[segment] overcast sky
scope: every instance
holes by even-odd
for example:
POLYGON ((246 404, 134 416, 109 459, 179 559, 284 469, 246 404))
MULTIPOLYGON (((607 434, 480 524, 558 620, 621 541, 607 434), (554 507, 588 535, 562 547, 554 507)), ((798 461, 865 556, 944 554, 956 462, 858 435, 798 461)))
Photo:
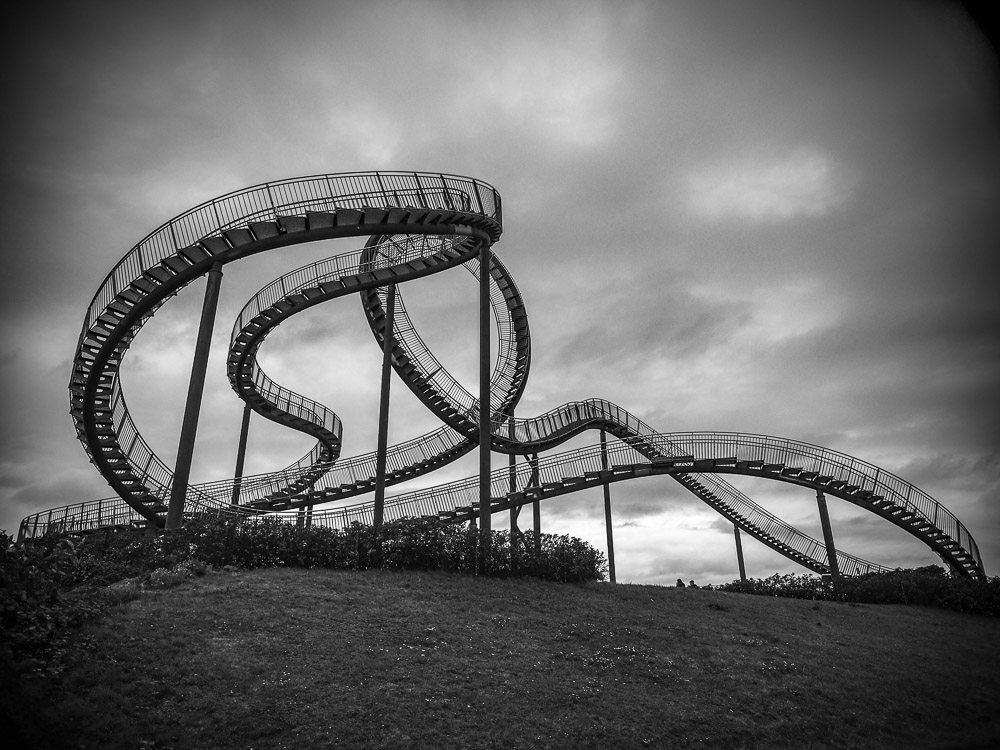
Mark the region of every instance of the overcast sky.
MULTIPOLYGON (((245 186, 285 177, 373 169, 451 172, 489 181, 503 196, 505 232, 496 249, 522 289, 532 327, 534 360, 520 417, 586 397, 607 397, 662 431, 733 430, 796 438, 858 456, 915 483, 956 513, 978 540, 988 574, 1000 573, 1000 301, 996 252, 1000 245, 1000 102, 995 52, 957 5, 931 2, 434 2, 289 2, 89 3, 23 12, 3 67, 7 117, 2 162, 5 230, 0 371, 6 397, 0 446, 0 527, 12 531, 28 512, 112 494, 74 436, 66 391, 75 345, 89 301, 114 263, 153 228, 197 203, 245 186)), ((345 421, 345 456, 375 448, 380 353, 354 298, 319 306, 281 326, 262 347, 261 363, 277 381, 330 405, 345 421)), ((670 479, 659 477, 612 485, 618 579, 637 583, 722 582, 738 577, 731 525, 670 479)), ((122 367, 125 393, 142 432, 168 464, 173 463, 204 280, 172 299, 143 329, 122 367)), ((359 245, 345 240, 280 250, 226 266, 193 481, 232 476, 242 404, 228 387, 223 359, 232 321, 248 296, 282 272, 359 245)), ((445 364, 476 393, 476 289, 460 268, 400 288, 418 329, 445 364)), ((939 563, 926 547, 883 520, 830 498, 837 547, 889 566, 939 563)), ((578 534, 604 550, 603 501, 599 488, 543 503, 543 531, 578 534)), ((814 494, 796 487, 736 478, 734 484, 801 529, 821 539, 814 494)), ((257 418, 252 427, 247 472, 279 469, 309 451, 310 440, 257 418)), ((403 441, 437 424, 396 380, 390 438, 403 441)), ((749 575, 805 571, 744 535, 749 575)), ((435 477, 441 481, 476 473, 474 454, 435 477)))

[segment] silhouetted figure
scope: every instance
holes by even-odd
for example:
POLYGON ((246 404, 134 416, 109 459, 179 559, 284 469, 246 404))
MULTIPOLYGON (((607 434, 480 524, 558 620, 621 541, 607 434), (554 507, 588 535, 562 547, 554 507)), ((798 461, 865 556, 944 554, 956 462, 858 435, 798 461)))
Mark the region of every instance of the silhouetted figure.
POLYGON ((680 588, 684 588, 685 586, 684 582, 679 578, 678 578, 676 582, 676 587, 680 588))
POLYGON ((692 579, 689 583, 689 587, 694 588, 700 588, 692 579))

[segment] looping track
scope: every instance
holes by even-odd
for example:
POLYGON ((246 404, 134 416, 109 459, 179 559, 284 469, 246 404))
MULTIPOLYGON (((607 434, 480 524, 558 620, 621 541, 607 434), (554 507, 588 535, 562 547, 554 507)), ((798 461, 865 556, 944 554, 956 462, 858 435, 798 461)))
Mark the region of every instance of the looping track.
MULTIPOLYGON (((188 513, 275 512, 341 501, 373 491, 376 479, 376 454, 340 457, 342 424, 333 410, 277 384, 261 369, 256 356, 268 333, 281 321, 316 304, 358 293, 375 338, 381 346, 387 334, 384 305, 388 286, 453 268, 477 257, 482 243, 495 243, 503 230, 500 197, 494 188, 475 179, 439 174, 378 172, 297 178, 253 187, 209 201, 160 226, 122 258, 104 281, 87 310, 70 380, 71 414, 84 449, 119 498, 65 506, 24 519, 20 535, 32 536, 53 525, 81 531, 144 520, 162 526, 174 475, 144 441, 128 411, 119 374, 122 357, 146 320, 169 298, 214 267, 288 245, 342 237, 368 237, 365 247, 296 270, 273 281, 246 303, 233 328, 227 365, 230 382, 237 395, 262 416, 315 437, 313 450, 286 470, 240 479, 240 508, 229 506, 234 480, 189 486, 186 496, 188 513)), ((742 474, 793 483, 845 499, 888 520, 924 542, 961 575, 984 576, 978 548, 966 528, 945 507, 899 477, 850 456, 788 439, 732 433, 659 433, 628 412, 602 398, 572 402, 531 418, 511 417, 526 385, 532 345, 524 302, 511 275, 494 253, 490 263, 490 301, 499 332, 499 351, 491 377, 491 450, 534 457, 587 430, 603 430, 620 439, 609 444, 606 464, 598 446, 543 457, 517 467, 519 491, 510 492, 507 468, 492 475, 491 507, 496 511, 610 482, 658 474, 670 476, 741 529, 791 559, 817 572, 829 572, 825 546, 764 509, 723 479, 724 474, 742 474)), ((431 472, 477 446, 480 403, 438 363, 413 326, 398 296, 392 334, 392 366, 404 383, 444 424, 438 430, 387 449, 386 485, 431 472)), ((385 517, 431 515, 458 521, 472 517, 480 504, 477 477, 389 498, 385 517)), ((372 503, 342 504, 312 513, 312 522, 340 525, 372 519, 372 503)), ((841 572, 852 574, 883 570, 882 566, 838 551, 841 572)))

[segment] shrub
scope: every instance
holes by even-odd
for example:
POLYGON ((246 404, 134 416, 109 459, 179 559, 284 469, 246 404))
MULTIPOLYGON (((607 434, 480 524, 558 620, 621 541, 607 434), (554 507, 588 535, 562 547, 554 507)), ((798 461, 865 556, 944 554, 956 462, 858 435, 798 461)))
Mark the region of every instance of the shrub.
POLYGON ((77 550, 79 543, 62 534, 47 534, 42 538, 17 546, 6 532, 0 531, 0 629, 3 633, 0 655, 5 661, 26 660, 42 663, 48 652, 57 651, 64 646, 67 629, 99 613, 104 605, 82 592, 70 592, 69 587, 75 582, 78 563, 77 550))
POLYGON ((201 518, 189 520, 182 528, 165 533, 151 530, 110 530, 79 539, 64 533, 52 533, 16 546, 5 532, 0 532, 0 625, 3 631, 3 657, 8 660, 37 659, 58 669, 59 659, 51 656, 63 649, 69 628, 140 595, 140 587, 167 588, 206 572, 207 566, 235 565, 247 569, 278 566, 356 570, 379 569, 436 570, 497 576, 531 576, 555 581, 578 583, 603 579, 607 568, 603 554, 582 540, 567 536, 523 534, 513 542, 507 532, 492 532, 487 556, 478 529, 427 519, 400 519, 375 528, 356 523, 345 529, 301 526, 273 517, 239 519, 201 518))
POLYGON ((941 566, 928 566, 914 569, 904 569, 855 577, 842 577, 835 590, 828 578, 811 575, 777 574, 765 579, 750 579, 712 587, 717 590, 773 596, 833 600, 877 604, 911 604, 979 614, 1000 615, 1000 578, 995 577, 984 580, 977 580, 951 575, 941 566))
POLYGON ((184 559, 193 558, 214 566, 235 565, 248 569, 278 566, 359 570, 373 569, 440 570, 496 576, 531 576, 564 582, 603 580, 607 563, 602 553, 581 540, 568 536, 540 535, 540 552, 535 553, 536 543, 530 532, 515 542, 516 550, 512 557, 510 534, 504 531, 492 532, 488 561, 483 556, 480 532, 469 526, 445 523, 435 519, 409 518, 387 522, 378 528, 356 523, 344 529, 302 526, 273 517, 238 520, 202 519, 189 521, 183 528, 160 536, 156 541, 145 540, 111 549, 116 560, 129 556, 129 565, 147 572, 158 567, 171 568, 184 559))

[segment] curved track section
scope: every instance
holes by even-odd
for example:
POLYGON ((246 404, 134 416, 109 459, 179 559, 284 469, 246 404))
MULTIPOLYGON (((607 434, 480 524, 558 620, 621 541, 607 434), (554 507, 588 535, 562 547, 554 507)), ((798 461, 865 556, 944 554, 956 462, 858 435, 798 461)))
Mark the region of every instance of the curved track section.
MULTIPOLYGON (((77 530, 145 521, 161 525, 173 477, 151 450, 129 415, 119 377, 120 360, 144 322, 169 296, 214 267, 286 245, 336 237, 369 236, 365 248, 301 268, 272 282, 249 301, 237 319, 231 339, 227 374, 236 393, 259 414, 317 438, 313 450, 284 471, 240 479, 241 512, 275 512, 341 500, 371 491, 375 483, 375 454, 340 458, 342 426, 335 412, 274 382, 257 363, 256 354, 274 326, 298 312, 326 301, 358 292, 376 341, 382 344, 388 334, 384 309, 387 286, 448 269, 477 257, 482 242, 495 243, 501 232, 500 197, 492 187, 473 179, 425 173, 370 173, 306 177, 253 187, 203 204, 157 229, 128 253, 108 276, 87 312, 70 382, 71 412, 86 451, 121 499, 68 506, 24 519, 23 535, 54 525, 77 530)), ((530 365, 530 337, 523 299, 503 263, 493 254, 490 266, 490 300, 499 331, 500 349, 491 377, 491 450, 535 457, 587 429, 603 429, 620 439, 609 448, 612 464, 605 467, 598 446, 549 456, 518 468, 520 492, 509 492, 509 470, 495 471, 490 502, 493 512, 609 482, 666 473, 736 525, 777 551, 814 571, 829 571, 825 546, 766 511, 722 478, 724 474, 743 474, 799 484, 843 498, 896 524, 927 544, 959 574, 976 577, 985 575, 976 544, 962 524, 937 502, 900 478, 846 455, 786 439, 731 433, 659 433, 616 405, 601 399, 579 400, 527 419, 511 417, 525 386, 530 365)), ((442 428, 389 449, 386 484, 402 482, 454 460, 477 446, 480 403, 438 363, 413 326, 398 296, 392 340, 392 366, 411 390, 444 424, 442 428)), ((421 514, 462 521, 478 511, 478 477, 388 499, 385 517, 421 514)), ((188 487, 190 512, 235 512, 227 507, 233 480, 188 487)), ((371 502, 312 513, 313 522, 337 524, 371 520, 371 502)), ((880 565, 838 552, 842 570, 852 575, 882 569, 880 565)))
MULTIPOLYGON (((146 320, 172 295, 213 268, 265 251, 320 239, 391 234, 448 236, 454 257, 414 257, 393 268, 365 269, 359 257, 342 257, 345 267, 339 281, 330 281, 346 293, 380 285, 396 270, 400 280, 413 279, 472 256, 483 241, 495 242, 501 231, 499 196, 492 187, 467 178, 437 174, 380 172, 343 175, 322 175, 267 183, 209 201, 164 224, 131 249, 108 275, 89 306, 77 348, 70 385, 72 418, 90 459, 120 497, 146 519, 161 526, 174 475, 143 439, 128 411, 119 375, 121 359, 146 320)), ((333 413, 262 378, 260 385, 283 413, 301 420, 293 425, 317 436, 323 446, 300 466, 330 463, 339 449, 339 425, 333 413)), ((219 508, 225 498, 191 486, 187 497, 193 508, 219 508)))

